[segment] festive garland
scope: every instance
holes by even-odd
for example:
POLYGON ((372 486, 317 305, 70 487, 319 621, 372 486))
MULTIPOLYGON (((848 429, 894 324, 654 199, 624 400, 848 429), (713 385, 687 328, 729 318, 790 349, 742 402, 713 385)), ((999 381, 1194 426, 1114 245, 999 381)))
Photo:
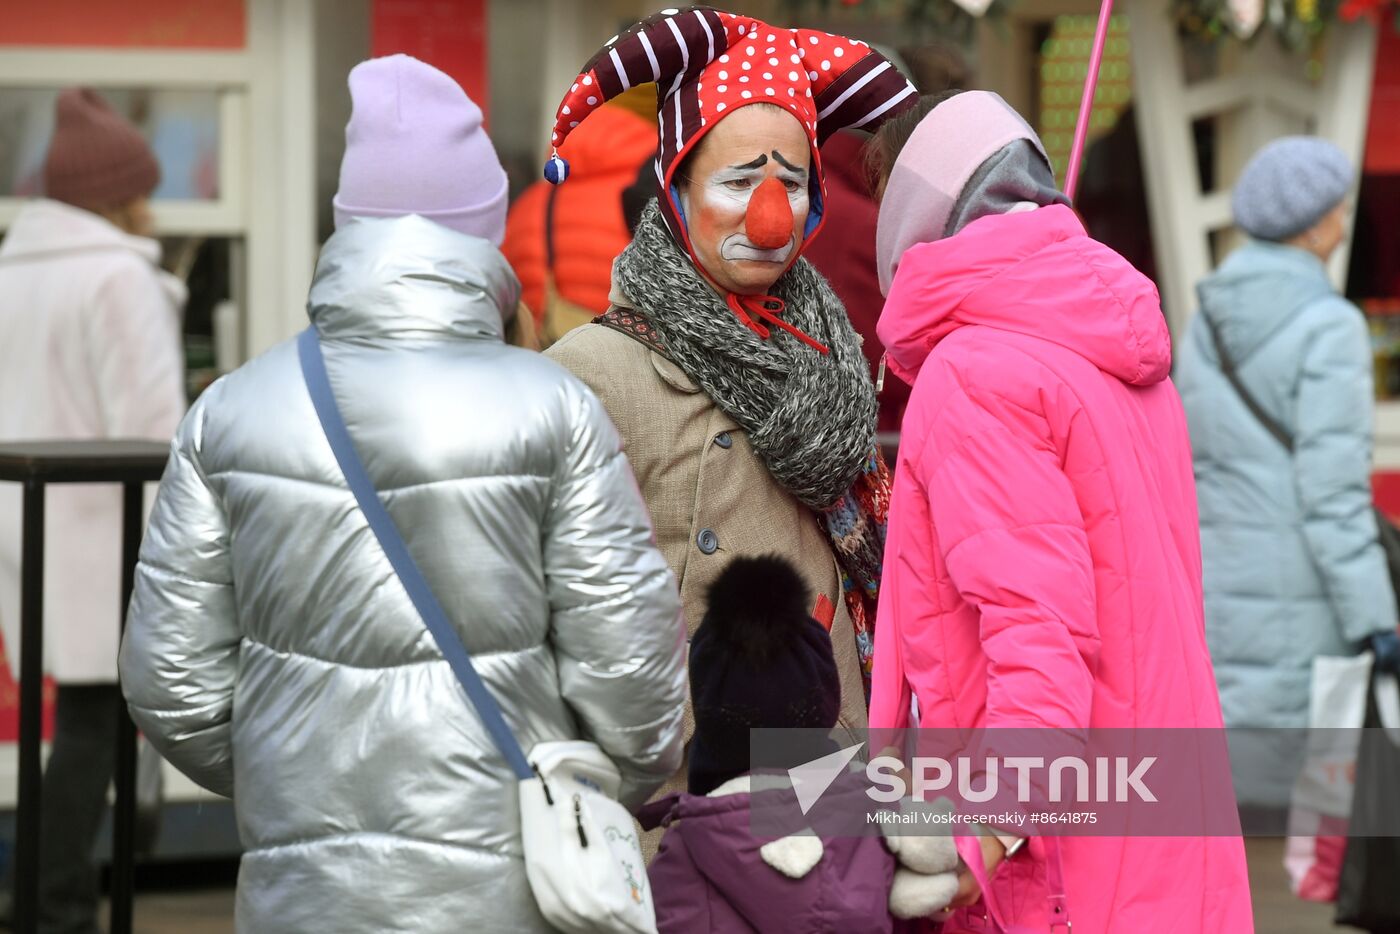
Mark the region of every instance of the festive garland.
MULTIPOLYGON (((1174 16, 1179 26, 1188 33, 1212 41, 1229 35, 1246 42, 1254 40, 1266 24, 1286 47, 1297 50, 1314 44, 1324 36, 1329 25, 1338 20, 1348 22, 1364 17, 1380 25, 1387 21, 1400 33, 1400 0, 1174 0, 1174 16)), ((784 0, 790 12, 810 12, 814 6, 829 11, 832 7, 857 8, 879 15, 899 16, 912 24, 927 24, 946 37, 970 35, 978 18, 1000 19, 1014 4, 1016 0, 784 0)))
POLYGON ((854 8, 882 17, 899 17, 911 25, 926 25, 932 27, 937 34, 947 38, 970 38, 978 19, 999 20, 1017 0, 784 0, 790 14, 810 14, 815 7, 827 12, 836 7, 847 9, 854 8))
POLYGON ((1365 16, 1378 26, 1388 19, 1396 32, 1400 32, 1400 3, 1395 0, 1345 0, 1339 11, 1340 18, 1346 21, 1353 21, 1365 16))
POLYGON ((1337 21, 1352 21, 1365 16, 1378 24, 1389 19, 1400 32, 1400 0, 1176 0, 1174 13, 1179 26, 1190 34, 1212 40, 1228 35, 1247 42, 1254 40, 1266 24, 1289 49, 1300 49, 1314 44, 1322 38, 1331 24, 1337 21))

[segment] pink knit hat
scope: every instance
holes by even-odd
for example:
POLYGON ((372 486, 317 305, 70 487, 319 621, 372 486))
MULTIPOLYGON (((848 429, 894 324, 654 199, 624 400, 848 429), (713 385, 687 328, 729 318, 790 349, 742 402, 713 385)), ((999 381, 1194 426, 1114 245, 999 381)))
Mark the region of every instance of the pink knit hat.
POLYGON ((491 141, 483 129, 481 111, 454 80, 442 72, 407 55, 397 54, 360 63, 348 75, 353 108, 346 130, 347 147, 341 166, 339 189, 332 204, 337 228, 351 217, 392 217, 415 214, 460 232, 485 239, 499 246, 504 236, 508 182, 491 141))
POLYGON ((966 185, 987 159, 1015 140, 1029 141, 1048 167, 1049 163, 1039 138, 1022 116, 996 93, 984 91, 966 91, 941 102, 918 124, 892 167, 880 205, 877 230, 877 269, 882 294, 887 295, 904 252, 914 245, 944 238, 946 225, 966 185))
POLYGON ((140 132, 118 114, 92 89, 79 87, 64 90, 57 100, 55 129, 43 166, 46 195, 53 199, 91 210, 122 206, 155 190, 160 180, 160 165, 140 132))

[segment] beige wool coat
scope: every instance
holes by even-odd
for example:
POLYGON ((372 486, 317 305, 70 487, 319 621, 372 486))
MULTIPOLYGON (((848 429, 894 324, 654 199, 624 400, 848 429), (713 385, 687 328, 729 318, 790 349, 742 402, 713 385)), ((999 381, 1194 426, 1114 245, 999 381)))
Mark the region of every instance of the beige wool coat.
MULTIPOLYGON (((567 333, 546 354, 571 371, 599 396, 622 437, 625 452, 652 516, 658 546, 678 579, 689 634, 703 620, 708 587, 734 557, 778 554, 796 566, 808 584, 814 601, 823 595, 835 610, 831 634, 842 685, 840 725, 852 729, 864 728, 867 718, 854 629, 845 604, 832 543, 815 514, 778 484, 751 446, 746 432, 705 394, 676 364, 629 335, 603 325, 589 324, 567 333)), ((688 701, 683 732, 688 746, 695 725, 688 701)), ((663 791, 685 787, 683 771, 663 791)), ((627 299, 614 288, 613 305, 626 308, 627 299)))

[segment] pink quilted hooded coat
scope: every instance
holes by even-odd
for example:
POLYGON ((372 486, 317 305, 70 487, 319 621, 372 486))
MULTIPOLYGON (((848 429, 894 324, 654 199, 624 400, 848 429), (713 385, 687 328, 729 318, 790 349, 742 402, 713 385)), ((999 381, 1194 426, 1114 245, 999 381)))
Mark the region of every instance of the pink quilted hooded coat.
MULTIPOLYGON (((1154 285, 1114 252, 1091 239, 1067 206, 1014 205, 944 235, 960 193, 982 163, 1015 139, 1039 145, 1029 127, 995 95, 972 91, 940 104, 919 126, 896 163, 881 207, 879 266, 887 300, 878 328, 892 371, 914 386, 899 448, 876 640, 871 727, 906 726, 913 694, 923 728, 1221 727, 1220 707, 1204 635, 1199 536, 1190 449, 1181 403, 1169 378, 1171 344, 1154 285)), ((1254 930, 1243 849, 1239 838, 1064 837, 1060 846, 1068 909, 1076 932, 1234 934, 1254 930)), ((992 879, 993 898, 1009 923, 1049 931, 1043 869, 1030 848, 1004 864, 992 879)), ((944 933, 987 929, 976 906, 956 913, 944 933)))

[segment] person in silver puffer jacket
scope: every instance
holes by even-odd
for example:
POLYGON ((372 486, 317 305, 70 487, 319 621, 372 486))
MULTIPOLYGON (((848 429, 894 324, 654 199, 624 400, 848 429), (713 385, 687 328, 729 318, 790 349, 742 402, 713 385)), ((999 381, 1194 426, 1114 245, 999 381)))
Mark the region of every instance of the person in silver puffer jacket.
MULTIPOLYGON (((524 872, 515 781, 387 561, 338 468, 305 388, 294 342, 289 340, 218 381, 197 401, 177 433, 142 551, 120 664, 123 685, 135 722, 170 761, 202 786, 233 798, 243 843, 236 922, 242 932, 521 932, 546 930, 524 872)), ((615 431, 593 393, 551 360, 502 344, 503 319, 516 309, 520 285, 495 245, 505 208, 462 216, 421 211, 440 222, 346 199, 346 180, 364 110, 356 75, 371 66, 397 69, 392 112, 419 128, 443 124, 412 112, 412 83, 451 80, 413 60, 397 57, 363 64, 350 79, 356 103, 337 210, 338 229, 322 250, 308 302, 336 397, 358 451, 382 498, 523 748, 548 740, 591 738, 614 760, 624 777, 623 803, 635 808, 678 767, 685 687, 679 598, 615 431)))

